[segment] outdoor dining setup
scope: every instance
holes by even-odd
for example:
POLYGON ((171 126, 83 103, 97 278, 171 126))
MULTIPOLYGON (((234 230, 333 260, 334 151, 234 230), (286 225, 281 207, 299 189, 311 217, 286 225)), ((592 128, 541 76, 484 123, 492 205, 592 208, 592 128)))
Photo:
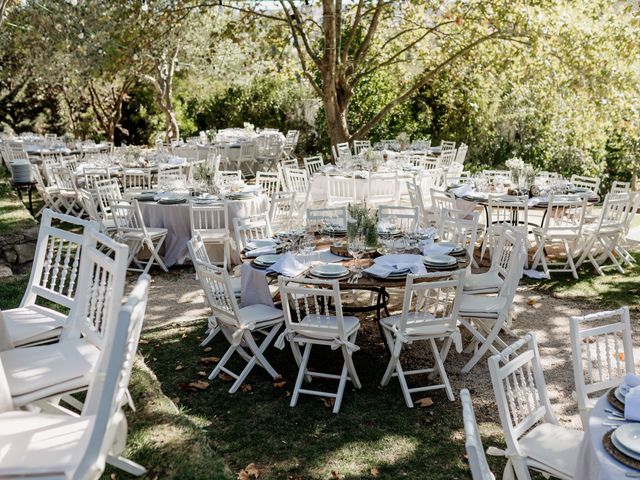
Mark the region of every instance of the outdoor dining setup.
POLYGON ((628 183, 617 182, 605 193, 599 179, 538 171, 515 156, 500 170, 465 170, 468 145, 445 141, 434 147, 427 139, 365 140, 331 146, 331 156, 295 157, 297 131, 283 133, 246 124, 244 128, 205 132, 184 142, 142 149, 137 147, 62 149, 61 144, 25 136, 0 143, 3 160, 18 184, 32 182, 44 204, 39 213, 40 233, 29 284, 19 308, 2 311, 0 321, 0 442, 21 447, 0 461, 0 477, 59 473, 82 479, 104 469, 107 463, 138 476, 146 470, 122 456, 123 408, 132 402, 127 387, 142 327, 150 276, 182 265, 195 273, 207 310, 207 329, 202 344, 220 356, 206 376, 214 383, 222 375, 230 379, 229 394, 236 394, 249 379, 266 374, 276 381, 281 377, 272 358, 278 348, 298 370, 287 403, 295 408, 305 395, 331 399, 331 412, 338 414, 364 385, 358 374, 359 336, 366 322, 375 325, 384 349, 386 368, 377 375, 380 387, 398 382, 405 407, 414 408, 417 395, 440 389, 449 401, 462 400, 467 459, 474 479, 496 478, 489 469, 469 390, 454 391, 449 378, 452 357, 462 357, 470 388, 477 365, 489 365, 495 408, 506 440, 506 449, 489 448, 488 454, 506 457, 505 478, 529 479, 531 470, 565 479, 609 479, 640 475, 640 397, 640 377, 636 377, 629 312, 627 307, 570 319, 575 396, 584 431, 561 427, 550 403, 535 334, 513 339, 514 298, 524 276, 549 279, 563 271, 578 279, 588 264, 601 276, 634 264, 627 240, 640 200, 628 183), (52 436, 69 435, 55 458, 38 450, 36 429, 52 436), (127 272, 142 273, 124 304, 127 272), (339 371, 325 371, 327 363, 318 362, 318 351, 340 363, 339 371), (66 313, 36 303, 38 297, 65 308, 66 313), (413 357, 417 347, 428 354, 420 363, 413 357), (84 403, 70 394, 88 391, 84 403))

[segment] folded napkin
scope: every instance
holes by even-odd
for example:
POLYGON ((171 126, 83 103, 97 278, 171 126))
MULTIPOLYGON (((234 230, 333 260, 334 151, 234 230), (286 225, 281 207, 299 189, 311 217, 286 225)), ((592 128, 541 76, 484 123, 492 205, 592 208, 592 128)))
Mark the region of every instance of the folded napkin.
POLYGON ((528 200, 528 207, 532 207, 537 205, 540 204, 541 200, 539 197, 533 197, 528 200))
POLYGON ((412 274, 416 274, 418 275, 427 273, 425 266, 420 262, 413 263, 405 263, 387 264, 375 263, 365 270, 368 273, 378 277, 386 278, 394 272, 408 269, 412 274))
POLYGON ((640 386, 640 376, 632 374, 627 374, 624 379, 624 383, 631 388, 635 387, 640 386))
POLYGON ((473 188, 471 184, 465 184, 463 186, 451 189, 451 193, 452 193, 457 197, 463 197, 469 194, 473 191, 473 188))
POLYGON ((453 251, 453 247, 449 246, 441 245, 433 242, 433 240, 428 240, 419 242, 419 247, 423 255, 446 255, 453 251))
POLYGON ((245 256, 248 258, 255 258, 262 255, 275 254, 276 254, 276 249, 275 245, 271 246, 266 246, 253 249, 247 252, 246 252, 245 256))
POLYGON ((303 273, 308 268, 296 259, 291 252, 287 252, 275 263, 270 267, 266 269, 266 273, 278 273, 288 277, 295 277, 303 273))
POLYGON ((625 398, 625 407, 624 414, 626 420, 635 421, 640 421, 640 387, 634 387, 630 389, 625 398))
POLYGON ((273 300, 269 289, 265 270, 254 268, 248 263, 243 263, 241 270, 241 300, 240 307, 244 307, 256 304, 261 304, 273 306, 273 300))
POLYGON ((279 239, 273 238, 265 238, 251 241, 247 243, 247 248, 252 250, 257 248, 261 248, 267 246, 273 247, 281 243, 279 239))

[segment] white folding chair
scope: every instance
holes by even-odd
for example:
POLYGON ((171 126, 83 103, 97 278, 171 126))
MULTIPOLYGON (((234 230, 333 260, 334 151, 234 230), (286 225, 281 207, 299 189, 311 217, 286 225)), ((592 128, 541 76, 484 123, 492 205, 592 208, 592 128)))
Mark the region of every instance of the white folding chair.
POLYGON ((612 194, 629 193, 631 192, 631 182, 614 181, 611 186, 610 192, 608 193, 612 194))
POLYGON ((2 315, 13 346, 18 347, 46 342, 56 339, 67 321, 67 316, 57 310, 71 309, 74 305, 78 286, 78 274, 82 252, 83 239, 82 234, 84 230, 90 227, 91 223, 74 217, 56 213, 49 209, 45 209, 42 215, 35 252, 28 284, 19 307, 3 311, 2 315), (53 221, 64 223, 82 229, 78 233, 51 225, 53 221), (41 300, 46 300, 50 306, 41 306, 41 300))
POLYGON ((464 161, 465 162, 468 149, 468 145, 461 143, 457 150, 456 155, 454 162, 461 165, 464 165, 464 161))
POLYGON ((452 164, 454 164, 456 157, 456 152, 455 148, 450 150, 443 150, 439 157, 437 159, 437 168, 439 168, 446 172, 451 168, 452 164))
POLYGON ((579 279, 574 258, 576 249, 581 239, 587 203, 587 196, 563 195, 550 195, 548 199, 548 205, 541 228, 535 227, 532 230, 536 245, 536 251, 534 255, 531 268, 535 270, 541 263, 544 273, 548 276, 553 272, 571 272, 575 279, 579 279), (556 245, 562 247, 566 259, 553 262, 547 259, 547 251, 556 245))
POLYGON ((460 397, 462 405, 465 436, 465 447, 471 472, 472 480, 495 480, 495 476, 491 471, 488 465, 478 427, 469 390, 463 388, 460 392, 460 397))
POLYGON ((358 318, 353 316, 343 316, 339 285, 337 280, 294 279, 280 276, 278 280, 285 321, 285 330, 276 341, 276 347, 283 348, 285 339, 288 339, 299 370, 291 397, 290 406, 294 407, 297 403, 300 394, 305 394, 335 399, 332 413, 339 413, 346 384, 350 380, 356 388, 362 388, 352 358, 352 353, 360 348, 355 343, 360 324, 358 318), (329 346, 333 349, 340 349, 343 357, 342 371, 339 375, 309 369, 308 364, 313 345, 329 346), (338 389, 336 393, 303 388, 303 380, 311 381, 313 377, 338 380, 338 389), (304 353, 300 351, 300 346, 304 346, 304 353))
POLYGON ((342 159, 351 159, 353 155, 348 143, 346 142, 342 142, 344 143, 339 143, 335 145, 335 149, 338 157, 342 159))
POLYGON ((444 208, 440 210, 440 218, 438 232, 441 240, 462 245, 467 251, 473 264, 475 263, 474 254, 478 230, 479 212, 469 212, 461 210, 444 208))
POLYGON ((487 352, 498 353, 499 351, 493 344, 497 344, 503 349, 506 345, 498 335, 507 325, 519 281, 522 276, 525 254, 522 248, 522 242, 513 243, 518 246, 518 251, 510 265, 510 269, 497 295, 476 295, 463 294, 459 311, 459 322, 473 335, 473 340, 465 351, 476 351, 472 357, 462 369, 463 374, 469 372, 475 365, 487 352))
POLYGON ((361 155, 364 151, 371 150, 371 141, 369 140, 354 140, 353 143, 353 152, 355 156, 357 156, 361 155))
POLYGON ((328 207, 345 206, 356 202, 356 188, 355 177, 353 174, 350 176, 329 176, 327 180, 327 188, 325 205, 328 207))
POLYGON ((245 217, 237 217, 233 219, 236 248, 240 251, 246 249, 247 243, 253 240, 271 238, 273 234, 269 220, 266 213, 262 213, 245 217))
POLYGON ((216 180, 218 180, 225 184, 236 183, 242 181, 242 174, 241 170, 217 170, 215 174, 216 180))
POLYGON ((427 226, 429 222, 427 211, 424 203, 424 199, 422 195, 422 190, 420 186, 416 183, 410 182, 406 182, 407 190, 411 204, 413 207, 418 209, 418 224, 421 226, 427 226))
POLYGON ((440 143, 441 151, 447 151, 455 149, 456 143, 455 141, 451 141, 441 140, 441 145, 440 143))
POLYGON ((256 185, 260 186, 267 197, 272 197, 274 193, 280 192, 282 184, 281 186, 282 181, 280 172, 269 172, 257 171, 256 174, 255 181, 256 185))
POLYGON ((240 308, 235 297, 228 272, 224 269, 202 262, 196 262, 197 273, 206 295, 213 315, 217 320, 218 325, 230 345, 228 349, 211 373, 208 379, 213 379, 223 372, 235 379, 228 393, 234 393, 243 383, 255 365, 262 366, 275 380, 279 375, 263 355, 265 351, 274 339, 283 322, 283 312, 273 307, 262 304, 256 304, 240 308), (248 363, 239 375, 230 370, 226 365, 235 352, 248 363), (264 340, 258 345, 252 334, 264 335, 264 340))
POLYGON ((597 221, 592 224, 584 225, 582 232, 585 237, 584 242, 581 247, 582 253, 576 263, 576 269, 584 263, 590 263, 601 277, 605 274, 603 269, 608 259, 612 264, 607 266, 613 267, 620 273, 625 274, 623 269, 615 255, 616 249, 620 244, 625 231, 625 223, 630 194, 607 194, 601 211, 597 221))
POLYGON ((95 190, 98 201, 99 212, 102 220, 105 224, 110 221, 113 222, 111 211, 111 202, 118 202, 122 200, 122 196, 118 182, 116 179, 108 179, 96 182, 95 186, 95 190))
POLYGON ((297 197, 295 192, 274 192, 271 197, 270 202, 269 214, 268 216, 270 225, 274 231, 280 231, 288 229, 290 226, 296 213, 296 209, 295 206, 297 197))
POLYGON ((151 168, 127 168, 122 170, 122 184, 125 191, 139 191, 146 190, 151 188, 151 168))
POLYGON ((324 166, 324 163, 322 155, 315 155, 317 156, 305 157, 303 158, 304 166, 308 177, 310 180, 312 176, 324 166))
POLYGON ((640 192, 631 192, 629 195, 629 202, 627 207, 623 227, 624 225, 624 233, 622 238, 615 250, 625 264, 630 267, 636 262, 634 257, 629 252, 627 249, 627 244, 631 241, 630 234, 631 225, 636 217, 636 213, 640 207, 640 192))
POLYGON ((335 227, 342 229, 346 232, 347 224, 347 206, 341 207, 315 208, 308 208, 306 211, 306 223, 307 227, 317 229, 321 228, 323 224, 330 224, 335 227))
POLYGON ((128 395, 127 389, 141 330, 146 307, 149 278, 143 275, 130 295, 126 305, 121 308, 117 318, 109 327, 109 348, 103 350, 94 370, 90 375, 88 394, 81 414, 46 413, 22 410, 0 413, 0 444, 13 447, 3 452, 0 467, 0 478, 29 478, 54 479, 73 478, 84 479, 101 477, 106 462, 133 475, 142 475, 147 472, 143 467, 121 456, 126 439, 126 420, 122 407, 126 402, 128 395))
POLYGON ((131 203, 126 203, 121 201, 110 203, 111 212, 115 223, 117 231, 116 238, 129 245, 128 269, 134 271, 141 271, 146 274, 155 261, 166 273, 168 270, 160 256, 159 251, 169 231, 165 228, 149 227, 145 225, 138 202, 135 198, 131 203), (138 255, 145 247, 149 250, 150 256, 144 267, 142 268, 143 260, 138 259, 138 255), (135 263, 135 268, 130 266, 135 263))
POLYGON ((586 176, 572 175, 570 179, 570 184, 575 188, 585 188, 594 193, 592 194, 598 195, 598 192, 601 180, 597 177, 590 177, 586 176))
POLYGON ((390 316, 381 320, 381 325, 387 345, 391 354, 391 358, 381 381, 381 386, 386 386, 393 375, 398 378, 407 407, 413 408, 412 393, 429 391, 444 388, 450 401, 455 400, 444 365, 452 342, 458 351, 462 350, 461 340, 457 325, 458 309, 460 303, 464 271, 459 270, 451 273, 430 273, 422 275, 408 275, 406 281, 402 313, 390 316), (401 367, 400 358, 404 344, 427 340, 435 362, 435 367, 406 371, 401 367), (437 373, 441 380, 441 384, 422 386, 409 388, 406 376, 437 373), (442 346, 438 347, 437 341, 442 341, 442 346))
POLYGON ((589 414, 597 399, 589 397, 594 393, 603 391, 617 386, 626 374, 635 374, 635 368, 629 312, 628 306, 617 310, 600 312, 584 316, 577 316, 571 317, 570 329, 575 390, 576 398, 584 429, 587 427, 589 414))
POLYGON ((295 192, 301 197, 305 198, 308 190, 308 178, 305 170, 294 168, 285 167, 282 170, 287 190, 295 192))
MULTIPOLYGON (((519 231, 525 244, 525 251, 529 251, 527 238, 529 225, 528 218, 528 196, 493 195, 489 195, 488 202, 488 213, 489 223, 487 226, 486 233, 483 239, 480 255, 480 261, 484 258, 485 250, 489 249, 492 256, 494 247, 505 227, 509 226, 519 231)), ((528 266, 528 260, 525 258, 525 266, 528 266)))
POLYGON ((186 166, 180 165, 158 164, 157 184, 160 189, 167 189, 174 185, 187 185, 188 177, 186 171, 186 166))
POLYGON ((552 410, 549 400, 537 345, 534 333, 530 332, 525 337, 489 359, 489 369, 507 448, 505 452, 500 451, 508 460, 505 470, 514 469, 517 480, 530 480, 530 469, 564 480, 573 480, 583 432, 569 429, 560 426, 552 410))
MULTIPOLYGON (((109 333, 116 319, 123 295, 126 272, 127 247, 97 232, 96 228, 88 227, 83 234, 82 251, 78 273, 78 286, 68 319, 65 323, 58 343, 8 350, 0 353, 0 362, 3 366, 14 406, 19 407, 38 401, 71 393, 86 390, 100 356, 106 347, 111 347, 109 333)), ((75 407, 83 405, 76 400, 64 398, 66 402, 75 407)))
POLYGON ((522 237, 520 232, 507 225, 503 230, 493 251, 491 259, 491 265, 488 271, 474 274, 468 273, 465 278, 464 285, 464 293, 473 295, 478 294, 483 294, 498 293, 506 279, 511 268, 512 262, 517 261, 517 253, 521 251, 522 237))
POLYGON ((255 170, 256 166, 256 145, 252 142, 244 142, 240 144, 240 153, 238 158, 236 161, 237 169, 241 171, 243 177, 246 178, 254 175, 255 170))
MULTIPOLYGON (((398 172, 388 173, 376 173, 370 172, 367 184, 366 199, 367 204, 374 207, 381 204, 390 205, 395 205, 399 203, 400 195, 398 176, 398 172)), ((355 180, 354 187, 355 189, 355 180)))
POLYGON ((396 227, 401 231, 406 232, 414 232, 418 225, 419 211, 418 207, 408 206, 380 205, 378 208, 378 216, 379 222, 383 223, 389 219, 394 219, 396 227))
POLYGON ((222 247, 222 260, 214 263, 221 265, 227 265, 230 260, 230 251, 228 213, 227 207, 224 203, 220 203, 209 205, 197 205, 190 202, 189 207, 191 230, 191 236, 194 237, 198 236, 206 245, 217 245, 222 247))
MULTIPOLYGON (((192 262, 196 271, 196 278, 200 280, 197 274, 197 263, 211 264, 205 244, 199 234, 196 233, 189 241, 187 245, 192 262)), ((216 335, 221 330, 214 315, 210 315, 208 318, 207 337, 201 342, 200 346, 206 346, 216 335)), ((230 276, 231 287, 236 298, 239 298, 241 293, 241 276, 230 276)), ((208 296, 205 295, 205 301, 209 307, 208 296)), ((222 268, 226 269, 228 265, 224 264, 222 268)), ((206 287, 201 283, 204 292, 206 287)))
POLYGON ((455 197, 452 193, 442 190, 433 188, 430 190, 431 208, 429 212, 431 216, 431 221, 435 226, 439 228, 441 221, 441 212, 443 209, 452 210, 457 210, 457 206, 455 197))

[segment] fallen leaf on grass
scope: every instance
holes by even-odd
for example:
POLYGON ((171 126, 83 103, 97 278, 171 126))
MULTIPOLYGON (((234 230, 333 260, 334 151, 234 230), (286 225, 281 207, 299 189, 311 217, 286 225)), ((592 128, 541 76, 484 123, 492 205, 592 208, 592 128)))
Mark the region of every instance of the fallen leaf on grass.
POLYGON ((218 375, 219 380, 225 381, 227 382, 236 380, 232 376, 224 372, 223 372, 218 375))
POLYGON ((175 367, 175 371, 178 371, 183 370, 184 366, 183 368, 183 365, 178 365, 175 367))
POLYGON ((185 339, 189 336, 188 335, 187 333, 183 333, 181 337, 181 339, 185 339))
POLYGON ((203 371, 199 371, 198 370, 197 375, 205 377, 203 376, 207 376, 207 372, 203 371))
POLYGON ((146 345, 144 344, 149 344, 149 341, 148 340, 140 339, 139 342, 139 344, 146 345))
POLYGON ((215 356, 211 356, 209 357, 201 357, 200 359, 200 363, 202 363, 206 365, 219 362, 220 358, 215 356))
POLYGON ((379 475, 379 471, 376 467, 372 467, 370 470, 370 474, 374 477, 377 477, 379 475))
POLYGON ((259 470, 253 462, 248 465, 238 473, 238 480, 248 480, 252 478, 258 478, 260 474, 259 470))
POLYGON ((197 380, 199 381, 190 382, 187 386, 191 389, 200 390, 204 390, 208 388, 209 386, 209 382, 201 380, 197 380))
POLYGON ((332 470, 331 472, 332 478, 334 480, 339 480, 343 478, 343 477, 336 472, 337 471, 332 470))
MULTIPOLYGON (((620 361, 624 361, 625 360, 625 356, 624 352, 619 352, 617 355, 617 356, 620 361)), ((613 354, 614 360, 616 357, 616 353, 613 354)))
POLYGON ((285 394, 285 398, 287 398, 291 396, 291 392, 290 391, 286 391, 285 394))
POLYGON ((212 351, 212 347, 205 347, 204 350, 204 352, 208 352, 212 351))
POLYGON ((171 398, 171 401, 175 404, 181 403, 180 402, 180 398, 178 397, 175 397, 171 398))
POLYGON ((275 388, 279 388, 283 387, 286 383, 286 381, 281 377, 277 377, 274 382, 273 385, 275 388))
POLYGON ((243 393, 247 393, 252 391, 252 387, 251 384, 242 384, 240 388, 243 393))
POLYGON ((329 408, 333 408, 335 404, 335 398, 324 397, 324 398, 320 399, 322 400, 325 407, 329 408))
POLYGON ((429 397, 425 397, 415 401, 415 404, 419 406, 420 407, 428 407, 434 404, 433 400, 429 397))
POLYGON ((527 300, 527 304, 531 306, 535 306, 537 304, 537 300, 534 298, 530 298, 527 300))

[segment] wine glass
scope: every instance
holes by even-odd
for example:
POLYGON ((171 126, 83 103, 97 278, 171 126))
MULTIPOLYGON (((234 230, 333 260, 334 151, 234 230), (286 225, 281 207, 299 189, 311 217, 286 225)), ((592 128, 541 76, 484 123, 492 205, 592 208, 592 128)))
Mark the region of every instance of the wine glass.
POLYGON ((354 271, 356 279, 360 278, 361 274, 361 268, 360 270, 359 260, 362 256, 364 252, 364 240, 362 236, 358 235, 348 240, 348 252, 354 259, 354 271))
POLYGON ((308 234, 303 237, 301 244, 301 249, 305 259, 305 264, 310 263, 311 254, 315 251, 316 245, 316 240, 314 236, 308 234))

